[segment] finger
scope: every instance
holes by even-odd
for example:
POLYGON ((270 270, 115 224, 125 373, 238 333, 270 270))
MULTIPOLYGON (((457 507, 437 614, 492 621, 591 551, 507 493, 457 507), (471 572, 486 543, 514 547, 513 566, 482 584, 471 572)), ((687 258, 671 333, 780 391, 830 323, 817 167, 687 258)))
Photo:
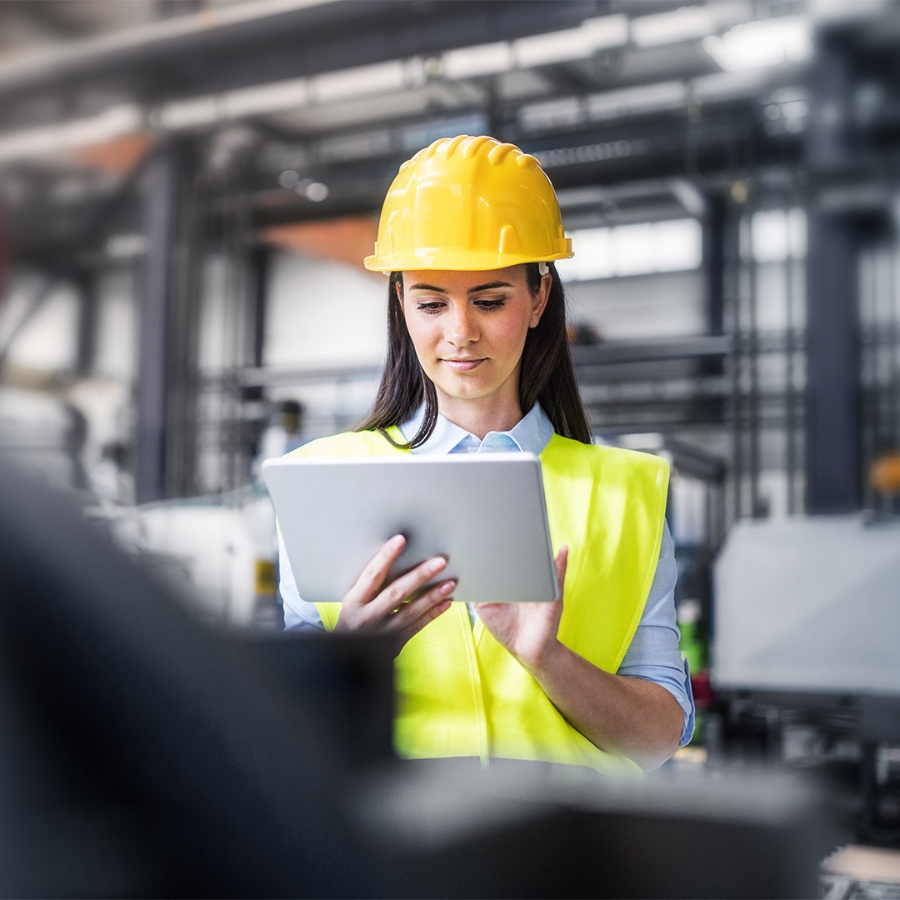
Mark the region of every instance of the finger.
POLYGON ((569 549, 568 546, 563 546, 559 551, 555 560, 555 564, 558 586, 559 599, 563 599, 565 577, 566 575, 569 549))
POLYGON ((441 556, 428 559, 394 581, 380 592, 368 605, 368 611, 375 618, 380 618, 390 614, 408 602, 415 592, 446 567, 447 559, 441 556))
POLYGON ((353 603, 361 605, 369 602, 377 596, 394 562, 399 558, 406 543, 404 535, 396 535, 386 542, 368 563, 344 599, 344 603, 353 603))
POLYGON ((428 624, 450 608, 452 599, 451 595, 456 586, 455 582, 444 582, 414 603, 419 605, 426 597, 431 598, 426 606, 422 607, 417 610, 413 609, 408 611, 406 624, 402 624, 401 616, 406 610, 399 611, 392 619, 400 621, 402 626, 398 630, 403 639, 404 643, 420 631, 428 624))
POLYGON ((434 607, 446 601, 456 588, 456 580, 445 580, 434 586, 415 600, 404 603, 392 613, 386 622, 386 630, 397 630, 402 631, 409 627, 421 617, 427 616, 434 607))
POLYGON ((444 613, 450 608, 452 604, 450 600, 446 600, 430 609, 425 615, 421 616, 410 626, 406 629, 400 632, 404 644, 424 628, 429 623, 444 613))

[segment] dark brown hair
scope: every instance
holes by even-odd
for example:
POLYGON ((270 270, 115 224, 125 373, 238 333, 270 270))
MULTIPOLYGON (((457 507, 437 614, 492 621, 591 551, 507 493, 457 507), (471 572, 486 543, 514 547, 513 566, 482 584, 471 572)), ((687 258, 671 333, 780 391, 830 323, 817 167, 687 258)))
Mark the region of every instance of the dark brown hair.
MULTIPOLYGON (((591 434, 587 415, 578 391, 566 331, 565 295, 554 265, 549 263, 552 282, 546 307, 537 326, 529 330, 523 350, 519 382, 519 401, 524 414, 538 401, 559 435, 591 444, 591 434)), ((438 408, 435 387, 420 366, 406 326, 400 299, 402 288, 402 273, 394 272, 390 275, 388 291, 388 346, 386 363, 375 402, 370 412, 356 427, 356 431, 379 430, 395 445, 410 449, 420 446, 431 436, 437 420, 438 408), (412 417, 424 401, 425 405, 424 419, 415 437, 406 444, 398 444, 385 433, 387 428, 400 425, 412 417)), ((525 264, 527 285, 533 296, 542 285, 538 263, 525 264)))

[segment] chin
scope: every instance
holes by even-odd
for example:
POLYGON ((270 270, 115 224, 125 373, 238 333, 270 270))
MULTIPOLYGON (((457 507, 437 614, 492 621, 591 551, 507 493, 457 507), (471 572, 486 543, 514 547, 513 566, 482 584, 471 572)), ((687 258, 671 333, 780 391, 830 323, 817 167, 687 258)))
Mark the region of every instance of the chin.
POLYGON ((490 394, 497 390, 497 386, 490 385, 486 385, 482 382, 478 382, 473 379, 460 378, 459 380, 455 380, 451 383, 447 383, 438 386, 448 395, 459 399, 476 399, 490 394))

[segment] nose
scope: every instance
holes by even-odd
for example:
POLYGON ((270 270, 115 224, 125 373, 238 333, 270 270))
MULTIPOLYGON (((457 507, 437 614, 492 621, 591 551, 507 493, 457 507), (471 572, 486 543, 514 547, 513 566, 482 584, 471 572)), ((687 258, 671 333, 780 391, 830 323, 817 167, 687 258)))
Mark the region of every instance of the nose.
POLYGON ((477 325, 473 312, 467 303, 453 304, 447 322, 446 341, 455 346, 462 346, 472 343, 478 339, 477 325))

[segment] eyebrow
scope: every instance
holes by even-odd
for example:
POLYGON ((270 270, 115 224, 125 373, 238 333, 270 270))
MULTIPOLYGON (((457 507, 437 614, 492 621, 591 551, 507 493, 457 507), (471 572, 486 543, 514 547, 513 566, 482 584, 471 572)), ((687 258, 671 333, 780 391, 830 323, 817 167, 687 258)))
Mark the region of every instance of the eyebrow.
MULTIPOLYGON (((469 294, 477 293, 486 290, 502 287, 512 287, 512 283, 498 281, 476 286, 470 289, 466 292, 469 294)), ((423 283, 418 283, 411 286, 409 290, 418 290, 431 291, 446 294, 450 294, 447 289, 423 283)))

